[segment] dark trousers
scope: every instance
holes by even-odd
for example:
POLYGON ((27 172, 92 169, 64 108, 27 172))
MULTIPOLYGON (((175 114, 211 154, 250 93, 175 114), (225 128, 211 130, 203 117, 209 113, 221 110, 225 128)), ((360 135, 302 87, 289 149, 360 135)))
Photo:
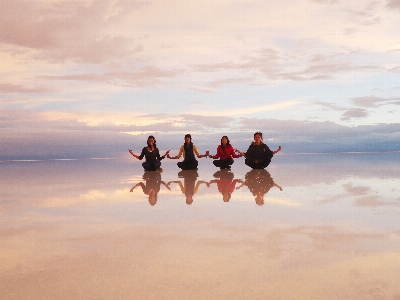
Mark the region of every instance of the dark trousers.
POLYGON ((154 163, 146 162, 148 161, 142 163, 143 168, 147 171, 154 171, 160 168, 161 166, 161 162, 157 160, 158 161, 152 162, 154 163))
POLYGON ((255 162, 254 160, 246 158, 245 160, 245 164, 253 169, 263 169, 267 167, 270 164, 271 160, 266 160, 259 162, 255 162))
POLYGON ((198 163, 198 161, 197 160, 194 160, 190 161, 185 161, 179 162, 177 163, 178 167, 182 169, 183 170, 193 170, 197 169, 198 163))
POLYGON ((216 167, 218 167, 222 169, 230 168, 230 167, 234 162, 235 161, 231 158, 227 158, 229 159, 221 160, 223 159, 218 160, 214 160, 213 163, 216 167))

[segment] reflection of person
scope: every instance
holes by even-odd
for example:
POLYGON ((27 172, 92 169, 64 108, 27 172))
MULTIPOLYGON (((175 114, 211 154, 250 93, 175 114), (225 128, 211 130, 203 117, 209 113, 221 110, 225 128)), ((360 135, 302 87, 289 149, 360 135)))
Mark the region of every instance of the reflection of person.
POLYGON ((213 176, 218 179, 211 180, 209 184, 215 183, 217 184, 218 190, 222 195, 224 203, 225 202, 229 202, 231 195, 235 189, 236 182, 237 183, 239 183, 243 181, 240 179, 234 179, 234 174, 231 172, 227 170, 221 170, 216 172, 213 176))
POLYGON ((245 180, 241 186, 237 187, 238 189, 245 185, 249 188, 250 192, 255 196, 255 200, 258 205, 264 205, 264 195, 274 186, 278 187, 282 191, 281 187, 275 183, 270 174, 267 170, 263 169, 255 169, 248 172, 245 176, 245 180))
POLYGON ((181 190, 182 194, 186 195, 186 203, 190 205, 191 204, 193 203, 193 197, 194 195, 197 191, 201 183, 208 184, 204 181, 200 181, 196 182, 198 175, 198 174, 197 170, 183 170, 178 173, 178 177, 183 178, 183 185, 180 180, 167 182, 168 187, 169 187, 171 183, 177 183, 179 186, 181 190))
POLYGON ((132 150, 129 150, 130 154, 136 158, 140 160, 142 160, 144 156, 146 160, 146 161, 142 163, 143 168, 148 171, 161 171, 160 166, 161 168, 161 160, 165 158, 169 153, 169 149, 164 156, 160 156, 159 151, 156 145, 156 141, 154 137, 152 135, 148 137, 147 143, 147 147, 143 148, 141 153, 140 156, 133 153, 132 150))
POLYGON ((227 136, 223 136, 221 139, 221 144, 217 147, 217 151, 216 155, 210 155, 209 157, 214 159, 213 164, 221 169, 230 169, 232 164, 234 163, 233 157, 234 158, 238 158, 242 155, 237 155, 234 150, 227 136))
POLYGON ((200 155, 196 146, 192 143, 192 139, 190 134, 186 134, 185 137, 185 142, 180 148, 178 155, 171 157, 168 153, 167 157, 171 159, 179 159, 182 155, 183 153, 184 157, 184 161, 180 162, 177 163, 178 167, 182 169, 183 170, 196 170, 198 165, 198 161, 196 160, 195 155, 199 158, 206 157, 208 156, 208 150, 205 155, 200 155))
POLYGON ((161 183, 169 189, 168 185, 163 181, 161 179, 161 173, 157 172, 153 172, 145 171, 144 175, 143 173, 143 178, 145 182, 145 184, 141 181, 131 188, 130 192, 132 192, 135 188, 139 186, 141 187, 144 194, 148 195, 148 198, 150 205, 154 206, 156 204, 157 200, 157 195, 160 190, 161 183))
POLYGON ((256 132, 254 135, 254 140, 249 147, 246 153, 236 150, 240 154, 245 157, 245 164, 254 169, 262 169, 267 167, 270 163, 273 156, 283 148, 280 145, 277 150, 273 151, 265 144, 263 143, 262 136, 262 132, 256 132))

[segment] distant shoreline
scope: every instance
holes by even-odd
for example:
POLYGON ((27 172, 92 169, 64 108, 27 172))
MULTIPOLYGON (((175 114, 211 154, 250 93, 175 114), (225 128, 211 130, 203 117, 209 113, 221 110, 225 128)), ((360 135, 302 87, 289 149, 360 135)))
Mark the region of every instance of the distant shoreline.
MULTIPOLYGON (((24 158, 6 159, 0 160, 0 163, 11 162, 34 162, 57 161, 72 161, 105 160, 115 160, 122 159, 119 157, 94 157, 90 158, 39 158, 35 159, 35 158, 30 159, 28 158, 24 158)), ((309 152, 287 153, 280 153, 276 156, 289 156, 310 155, 343 155, 348 154, 352 155, 359 154, 357 155, 378 154, 391 154, 400 153, 400 150, 393 151, 363 151, 333 152, 309 152)))

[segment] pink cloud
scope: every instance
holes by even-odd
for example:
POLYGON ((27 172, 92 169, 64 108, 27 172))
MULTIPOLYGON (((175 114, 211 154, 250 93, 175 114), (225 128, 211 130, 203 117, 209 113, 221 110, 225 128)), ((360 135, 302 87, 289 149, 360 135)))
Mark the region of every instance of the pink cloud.
POLYGON ((127 1, 118 1, 114 7, 107 1, 94 1, 87 5, 79 1, 51 2, 15 0, 17 1, 0 1, 0 27, 6 29, 0 31, 0 43, 9 44, 39 50, 37 58, 52 61, 62 61, 69 60, 77 62, 100 63, 115 58, 121 58, 141 50, 140 46, 131 38, 120 35, 109 35, 104 31, 110 26, 116 25, 117 17, 140 7, 144 2, 134 1, 128 6, 127 1), (117 14, 107 18, 106 12, 111 9, 117 14))
POLYGON ((387 5, 389 8, 393 8, 398 9, 400 10, 400 1, 398 0, 387 0, 387 5))
POLYGON ((22 85, 8 84, 0 84, 0 93, 49 93, 54 91, 54 90, 48 87, 41 87, 43 86, 35 87, 27 87, 22 85))
POLYGON ((37 78, 56 80, 69 80, 93 82, 100 82, 129 87, 142 87, 151 85, 155 86, 169 81, 173 78, 182 75, 183 71, 179 70, 166 70, 153 66, 145 66, 134 71, 126 71, 122 70, 113 72, 97 73, 72 74, 68 75, 48 75, 40 76, 37 78))

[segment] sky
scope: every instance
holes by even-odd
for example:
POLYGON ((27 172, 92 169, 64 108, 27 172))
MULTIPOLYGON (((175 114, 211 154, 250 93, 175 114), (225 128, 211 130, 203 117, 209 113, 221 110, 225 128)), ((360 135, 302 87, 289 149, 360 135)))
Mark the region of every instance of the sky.
POLYGON ((147 135, 155 135, 160 150, 178 150, 189 132, 201 152, 216 149, 222 135, 227 135, 235 148, 245 151, 257 130, 263 132, 264 140, 273 150, 281 144, 283 153, 400 151, 400 0, 283 0, 279 1, 237 0, 170 1, 86 0, 1 0, 0 6, 0 160, 32 158, 116 157, 127 153, 128 148, 138 152, 146 143, 147 135))

